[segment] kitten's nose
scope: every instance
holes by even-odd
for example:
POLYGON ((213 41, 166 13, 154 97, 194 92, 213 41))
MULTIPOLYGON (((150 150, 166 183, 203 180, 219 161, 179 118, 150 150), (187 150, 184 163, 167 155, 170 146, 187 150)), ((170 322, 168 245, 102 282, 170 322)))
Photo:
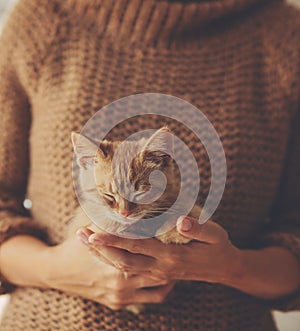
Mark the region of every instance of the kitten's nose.
POLYGON ((126 217, 127 217, 131 214, 129 210, 125 210, 120 212, 121 216, 126 217))

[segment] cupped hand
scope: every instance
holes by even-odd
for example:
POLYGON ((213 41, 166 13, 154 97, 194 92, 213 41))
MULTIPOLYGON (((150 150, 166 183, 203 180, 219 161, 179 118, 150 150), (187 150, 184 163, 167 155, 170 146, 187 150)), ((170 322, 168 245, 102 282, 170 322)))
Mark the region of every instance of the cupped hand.
POLYGON ((132 273, 127 278, 124 272, 113 266, 103 262, 95 258, 86 245, 85 247, 79 237, 83 235, 79 232, 78 236, 71 237, 61 244, 47 249, 45 258, 49 261, 47 264, 47 280, 48 286, 68 293, 86 298, 95 301, 115 310, 120 309, 132 304, 141 303, 158 303, 163 301, 171 290, 175 282, 166 280, 150 278, 143 275, 136 275, 132 273))
POLYGON ((177 231, 183 235, 193 240, 187 244, 170 244, 166 245, 155 238, 145 239, 126 239, 106 233, 98 233, 86 232, 82 239, 88 242, 94 253, 107 263, 114 266, 119 270, 130 275, 137 275, 165 281, 172 280, 189 280, 204 281, 214 283, 216 282, 225 284, 230 283, 238 269, 239 257, 239 249, 232 244, 225 229, 215 222, 210 220, 203 224, 199 224, 198 220, 187 217, 182 217, 178 219, 177 227, 177 231))

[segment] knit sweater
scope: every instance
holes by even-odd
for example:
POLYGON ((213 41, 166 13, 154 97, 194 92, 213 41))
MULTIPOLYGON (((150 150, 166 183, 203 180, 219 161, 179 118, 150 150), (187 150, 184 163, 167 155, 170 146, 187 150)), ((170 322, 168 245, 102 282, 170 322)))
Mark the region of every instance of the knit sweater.
MULTIPOLYGON (((16 234, 25 233, 37 236, 52 245, 62 242, 67 224, 77 205, 72 182, 72 149, 69 136, 72 130, 80 131, 87 120, 103 106, 122 97, 136 93, 155 92, 173 95, 192 103, 204 113, 214 126, 223 144, 227 163, 227 179, 223 198, 212 218, 227 230, 233 243, 241 249, 280 246, 287 248, 300 260, 300 36, 300 16, 297 10, 278 0, 167 1, 149 0, 20 0, 10 16, 1 37, 0 46, 0 238, 1 242, 16 234), (33 202, 29 213, 22 207, 25 196, 33 202)), ((14 288, 3 280, 2 293, 11 291, 11 300, 5 312, 1 327, 1 331, 98 330, 198 330, 231 331, 276 330, 270 312, 273 307, 286 310, 300 308, 299 292, 278 300, 263 300, 222 285, 202 282, 180 282, 175 286, 172 297, 163 304, 148 305, 146 311, 136 316, 125 310, 113 311, 100 304, 55 290, 34 288, 14 288)), ((189 147, 196 157, 201 171, 201 189, 197 203, 203 205, 210 186, 210 165, 205 149, 193 134, 184 126, 169 120, 169 126, 189 147)), ((154 115, 126 121, 110 132, 111 137, 125 138, 128 134, 143 128, 155 128, 161 126, 162 120, 154 115)))

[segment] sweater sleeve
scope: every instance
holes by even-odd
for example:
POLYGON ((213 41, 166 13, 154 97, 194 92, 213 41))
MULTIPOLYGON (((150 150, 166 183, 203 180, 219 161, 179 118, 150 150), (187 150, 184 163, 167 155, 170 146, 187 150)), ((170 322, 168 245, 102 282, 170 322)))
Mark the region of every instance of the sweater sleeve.
MULTIPOLYGON (((21 0, 11 13, 2 32, 0 40, 0 153, 0 244, 9 238, 18 234, 28 234, 44 238, 45 231, 33 220, 23 207, 23 202, 26 192, 26 188, 29 171, 29 137, 31 117, 30 106, 30 99, 36 88, 38 69, 43 53, 43 46, 37 41, 38 33, 42 33, 43 29, 36 26, 41 22, 40 13, 36 8, 39 1, 31 0, 21 0)), ((0 269, 0 278, 1 284, 0 295, 9 291, 14 288, 2 277, 0 269)))
MULTIPOLYGON (((271 212, 270 220, 261 239, 261 246, 279 246, 287 249, 294 254, 300 265, 300 108, 293 121, 292 130, 288 147, 288 151, 278 194, 271 212)), ((271 308, 284 311, 300 309, 300 289, 290 295, 279 300, 271 300, 268 302, 271 308)))

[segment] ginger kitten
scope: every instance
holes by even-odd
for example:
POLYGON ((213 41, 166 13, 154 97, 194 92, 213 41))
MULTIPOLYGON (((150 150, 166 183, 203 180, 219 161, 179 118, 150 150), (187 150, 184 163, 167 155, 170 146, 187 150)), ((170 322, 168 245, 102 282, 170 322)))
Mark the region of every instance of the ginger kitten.
MULTIPOLYGON (((95 213, 103 229, 107 229, 113 233, 131 233, 137 233, 148 237, 153 236, 164 243, 186 244, 191 240, 176 232, 176 219, 182 215, 171 208, 177 198, 181 184, 180 176, 175 176, 174 170, 173 151, 173 136, 166 126, 158 130, 148 139, 143 138, 136 141, 114 142, 104 140, 99 143, 94 142, 78 133, 72 132, 72 141, 76 160, 79 167, 79 187, 84 198, 82 206, 85 210, 96 208, 95 213), (149 224, 147 220, 164 213, 166 220, 173 221, 174 227, 167 226, 167 232, 162 231, 166 224, 160 223, 149 224), (157 199, 148 203, 142 203, 143 199, 150 190, 163 192, 157 199), (167 182, 165 183, 158 178, 151 181, 151 173, 156 170, 161 171, 165 176, 167 182), (131 188, 126 186, 126 177, 130 180, 131 188), (130 197, 130 201, 126 200, 123 196, 130 197), (118 188, 122 189, 122 194, 118 193, 118 188)), ((69 229, 70 235, 75 233, 80 227, 88 227, 97 232, 102 232, 79 207, 69 229)), ((141 312, 143 305, 129 305, 127 309, 135 313, 141 312)), ((195 206, 188 215, 194 217, 199 217, 201 207, 195 206)))

